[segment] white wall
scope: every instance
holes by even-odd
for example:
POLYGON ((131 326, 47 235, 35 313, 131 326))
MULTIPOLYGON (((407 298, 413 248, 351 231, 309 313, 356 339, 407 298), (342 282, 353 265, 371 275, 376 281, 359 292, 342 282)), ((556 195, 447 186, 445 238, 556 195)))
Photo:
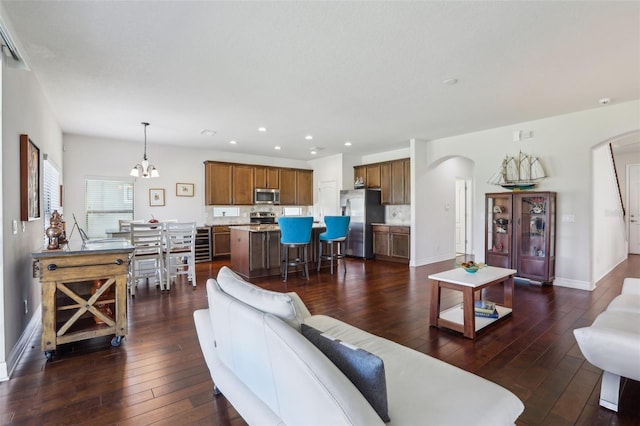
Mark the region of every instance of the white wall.
MULTIPOLYGON (((540 157, 548 176, 536 189, 558 192, 557 218, 561 219, 565 215, 575 215, 575 223, 557 222, 557 249, 556 284, 582 288, 591 288, 594 278, 590 269, 583 266, 592 261, 592 224, 591 151, 593 147, 611 138, 640 128, 640 100, 570 114, 427 142, 415 142, 415 157, 412 162, 416 179, 412 182, 412 189, 433 187, 433 178, 438 172, 430 169, 432 165, 441 163, 443 158, 455 156, 474 158, 474 198, 471 207, 475 213, 473 217, 473 252, 482 258, 484 223, 484 193, 502 189, 486 182, 496 171, 505 154, 517 154, 520 150, 540 157), (533 131, 533 138, 518 142, 512 142, 512 133, 516 130, 533 131)), ((420 265, 426 259, 436 259, 447 256, 446 249, 454 229, 444 232, 431 232, 427 224, 440 222, 442 200, 423 200, 420 194, 411 194, 416 205, 412 213, 416 224, 415 249, 412 254, 420 265), (436 208, 431 208, 430 204, 436 204, 436 208)))
POLYGON ((593 198, 592 207, 594 227, 592 235, 593 251, 593 257, 590 264, 584 264, 591 266, 593 281, 597 281, 603 277, 627 257, 626 230, 622 210, 620 206, 618 192, 616 185, 613 165, 608 144, 604 143, 593 149, 592 166, 593 172, 592 176, 593 198))
POLYGON ((32 252, 43 249, 44 235, 43 219, 20 223, 20 172, 19 161, 20 157, 19 140, 20 134, 28 134, 30 138, 40 149, 41 157, 45 154, 58 166, 63 167, 62 148, 62 133, 43 94, 35 75, 31 72, 8 67, 3 60, 2 69, 2 249, 2 299, 0 305, 0 320, 2 328, 0 332, 0 380, 6 379, 16 363, 21 351, 27 343, 28 335, 40 321, 38 310, 41 303, 41 292, 38 280, 32 278, 32 252), (12 231, 12 220, 18 221, 18 232, 15 236, 12 231), (24 301, 26 300, 28 311, 25 314, 24 301))
MULTIPOLYGON (((149 160, 159 171, 161 177, 151 179, 135 178, 135 217, 141 219, 150 219, 152 215, 159 219, 177 219, 183 221, 195 221, 199 224, 209 223, 211 208, 205 208, 204 185, 204 160, 219 161, 310 169, 308 162, 267 157, 242 155, 220 151, 160 145, 154 145, 149 130, 147 141, 147 155, 149 160), (165 189, 165 206, 149 206, 148 193, 151 188, 165 189), (177 197, 175 188, 177 183, 195 183, 194 197, 177 197)), ((71 219, 71 214, 75 213, 80 224, 84 229, 84 182, 87 177, 108 177, 129 178, 130 169, 142 160, 143 152, 143 138, 139 141, 110 140, 76 135, 64 135, 65 187, 64 215, 68 223, 71 219)))

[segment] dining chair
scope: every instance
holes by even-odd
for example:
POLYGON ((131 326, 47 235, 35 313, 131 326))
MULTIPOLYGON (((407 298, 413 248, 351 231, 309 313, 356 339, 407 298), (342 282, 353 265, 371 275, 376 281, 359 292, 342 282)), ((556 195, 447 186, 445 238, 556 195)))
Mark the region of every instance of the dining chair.
POLYGON ((309 279, 308 264, 308 247, 310 244, 313 221, 313 217, 308 217, 282 217, 278 219, 278 223, 281 233, 280 240, 282 252, 282 268, 281 272, 284 281, 286 281, 288 276, 288 266, 298 266, 303 265, 305 277, 309 279), (289 260, 289 249, 296 249, 296 258, 289 260), (303 249, 303 257, 300 256, 300 249, 303 249))
MULTIPOLYGON (((333 274, 334 259, 335 259, 337 268, 339 258, 342 259, 345 257, 343 244, 347 236, 350 220, 350 216, 325 216, 324 220, 327 230, 319 235, 318 252, 318 265, 317 270, 320 271, 322 260, 330 260, 330 273, 333 274), (330 245, 330 254, 323 255, 323 245, 330 245), (334 250, 334 242, 338 247, 337 254, 334 250)), ((346 262, 343 261, 344 272, 346 273, 346 262)))
POLYGON ((141 220, 124 220, 120 219, 119 221, 118 219, 119 225, 119 231, 124 232, 130 232, 131 230, 131 224, 134 223, 143 223, 143 221, 141 220))
POLYGON ((163 278, 164 267, 163 254, 163 243, 164 225, 157 223, 131 223, 131 243, 134 247, 134 250, 130 266, 130 271, 131 279, 129 285, 130 294, 135 297, 138 278, 146 278, 148 284, 150 277, 154 277, 158 286, 164 287, 163 278))
POLYGON ((196 222, 170 222, 166 223, 165 236, 164 261, 166 272, 166 281, 165 290, 170 292, 172 278, 181 275, 186 275, 195 290, 196 286, 195 265, 195 250, 196 222))

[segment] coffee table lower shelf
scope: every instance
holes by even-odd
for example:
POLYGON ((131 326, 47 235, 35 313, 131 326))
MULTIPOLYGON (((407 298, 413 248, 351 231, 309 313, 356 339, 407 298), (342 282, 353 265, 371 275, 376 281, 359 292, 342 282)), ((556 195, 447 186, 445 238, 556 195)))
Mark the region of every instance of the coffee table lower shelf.
MULTIPOLYGON (((438 326, 441 326, 459 331, 463 331, 464 323, 464 318, 462 304, 458 304, 448 309, 441 311, 438 320, 438 326)), ((500 305, 496 305, 496 309, 498 312, 498 318, 492 318, 479 316, 475 316, 475 330, 476 332, 485 327, 512 313, 512 309, 500 305)))

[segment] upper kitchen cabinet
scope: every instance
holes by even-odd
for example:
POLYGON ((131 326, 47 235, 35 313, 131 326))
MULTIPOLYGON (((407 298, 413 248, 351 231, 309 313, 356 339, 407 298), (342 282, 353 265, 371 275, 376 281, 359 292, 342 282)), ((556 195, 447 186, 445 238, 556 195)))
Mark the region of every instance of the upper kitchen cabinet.
POLYGON ((296 169, 283 169, 285 168, 279 170, 280 190, 280 205, 295 205, 296 203, 297 190, 296 177, 296 169))
POLYGON ((313 170, 271 167, 246 164, 205 161, 205 201, 207 205, 254 205, 255 188, 280 189, 280 205, 313 205, 313 170))
POLYGON ((254 170, 255 188, 279 189, 279 169, 274 167, 259 166, 255 166, 254 170))
POLYGON ((407 158, 401 161, 404 163, 403 172, 404 170, 404 204, 411 204, 411 184, 410 186, 411 178, 410 159, 407 158))
POLYGON ((296 182, 296 188, 297 192, 296 197, 296 205, 313 205, 313 170, 296 170, 297 177, 296 182))
POLYGON ((409 204, 406 187, 409 187, 410 181, 406 177, 405 169, 409 169, 409 160, 399 160, 397 161, 391 162, 390 203, 388 204, 409 204))
POLYGON ((249 165, 233 164, 233 204, 238 205, 250 205, 254 203, 254 167, 249 165))
POLYGON ((381 182, 380 168, 380 164, 368 164, 370 165, 354 166, 354 183, 358 178, 362 178, 364 188, 375 189, 380 188, 381 182))
POLYGON ((313 170, 295 169, 280 169, 280 205, 313 205, 313 170))
POLYGON ((355 178, 359 177, 358 173, 366 172, 366 178, 365 187, 374 189, 381 188, 381 200, 382 204, 410 204, 410 159, 404 159, 369 165, 359 166, 354 167, 354 172, 355 178))
POLYGON ((246 205, 253 204, 253 167, 247 165, 228 163, 205 161, 205 203, 208 205, 246 205))
POLYGON ((229 163, 219 163, 207 161, 205 163, 205 201, 206 205, 228 205, 233 204, 232 193, 232 188, 233 174, 232 176, 233 165, 229 163))
POLYGON ((375 164, 371 165, 366 165, 366 179, 365 186, 368 188, 380 188, 381 184, 380 164, 375 164))

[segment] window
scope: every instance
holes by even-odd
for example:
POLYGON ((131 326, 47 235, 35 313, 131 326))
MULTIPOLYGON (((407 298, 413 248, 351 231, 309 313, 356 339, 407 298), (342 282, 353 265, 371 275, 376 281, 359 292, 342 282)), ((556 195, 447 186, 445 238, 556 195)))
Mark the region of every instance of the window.
POLYGON ((60 174, 58 170, 52 162, 48 160, 44 160, 43 177, 43 196, 44 204, 43 208, 44 220, 44 227, 45 231, 50 225, 50 219, 54 210, 58 210, 60 214, 60 174))
POLYGON ((124 179, 120 180, 113 178, 106 179, 94 178, 88 178, 85 182, 85 202, 86 220, 87 228, 86 232, 89 238, 104 238, 107 230, 115 230, 119 229, 119 220, 133 220, 134 216, 134 192, 133 181, 124 179))

